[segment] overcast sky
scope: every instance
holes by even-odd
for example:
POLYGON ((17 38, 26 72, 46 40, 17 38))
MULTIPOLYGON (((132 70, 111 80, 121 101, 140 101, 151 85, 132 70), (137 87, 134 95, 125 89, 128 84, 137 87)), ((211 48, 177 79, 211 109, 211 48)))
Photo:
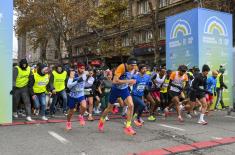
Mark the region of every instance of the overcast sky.
MULTIPOLYGON (((17 58, 18 48, 18 41, 15 35, 15 31, 13 31, 13 59, 16 59, 17 58)), ((15 25, 15 21, 17 18, 15 15, 15 11, 14 13, 13 18, 13 25, 15 25)))

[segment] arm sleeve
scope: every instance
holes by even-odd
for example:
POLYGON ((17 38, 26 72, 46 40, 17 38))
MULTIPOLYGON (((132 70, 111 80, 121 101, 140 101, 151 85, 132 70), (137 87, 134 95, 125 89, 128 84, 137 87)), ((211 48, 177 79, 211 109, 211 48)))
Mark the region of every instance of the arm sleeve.
POLYGON ((32 97, 34 95, 33 86, 35 82, 34 75, 30 75, 29 80, 29 93, 32 97))
POLYGON ((67 87, 70 89, 76 85, 77 83, 77 81, 72 80, 74 79, 69 78, 67 83, 67 87))
POLYGON ((13 87, 16 87, 16 79, 18 75, 18 70, 15 66, 14 68, 13 71, 13 87))
POLYGON ((53 85, 54 81, 54 75, 51 73, 49 81, 49 90, 51 91, 55 89, 53 85))

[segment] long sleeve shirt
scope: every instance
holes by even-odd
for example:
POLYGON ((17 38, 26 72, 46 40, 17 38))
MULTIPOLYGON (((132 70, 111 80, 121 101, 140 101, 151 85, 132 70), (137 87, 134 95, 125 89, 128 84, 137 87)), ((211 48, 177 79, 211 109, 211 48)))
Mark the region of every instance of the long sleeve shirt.
POLYGON ((207 81, 207 90, 212 93, 214 93, 216 88, 216 78, 213 76, 212 76, 208 78, 207 81))

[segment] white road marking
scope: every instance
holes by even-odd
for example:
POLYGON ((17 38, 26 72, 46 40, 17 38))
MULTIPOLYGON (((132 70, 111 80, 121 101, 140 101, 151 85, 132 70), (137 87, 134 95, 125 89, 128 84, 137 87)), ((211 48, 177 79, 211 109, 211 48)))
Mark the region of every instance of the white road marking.
POLYGON ((167 125, 163 124, 159 124, 160 126, 169 128, 182 131, 187 131, 184 129, 180 128, 167 125))
POLYGON ((48 131, 49 134, 61 142, 61 143, 66 144, 69 142, 69 141, 58 134, 53 131, 48 131))
POLYGON ((231 116, 226 116, 224 117, 231 118, 235 118, 235 117, 231 116))
POLYGON ((217 137, 212 137, 212 138, 217 140, 221 140, 223 138, 217 137))

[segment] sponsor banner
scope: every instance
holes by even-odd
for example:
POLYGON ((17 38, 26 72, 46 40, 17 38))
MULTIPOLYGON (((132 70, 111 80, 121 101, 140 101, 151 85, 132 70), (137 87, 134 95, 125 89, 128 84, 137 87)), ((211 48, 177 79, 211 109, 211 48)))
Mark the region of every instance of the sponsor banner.
POLYGON ((0 86, 0 100, 1 98, 0 107, 0 123, 8 123, 12 122, 12 96, 10 96, 10 92, 12 88, 12 45, 13 39, 12 41, 13 35, 13 2, 12 0, 9 0, 5 1, 1 1, 0 4, 0 71, 1 75, 0 86))

